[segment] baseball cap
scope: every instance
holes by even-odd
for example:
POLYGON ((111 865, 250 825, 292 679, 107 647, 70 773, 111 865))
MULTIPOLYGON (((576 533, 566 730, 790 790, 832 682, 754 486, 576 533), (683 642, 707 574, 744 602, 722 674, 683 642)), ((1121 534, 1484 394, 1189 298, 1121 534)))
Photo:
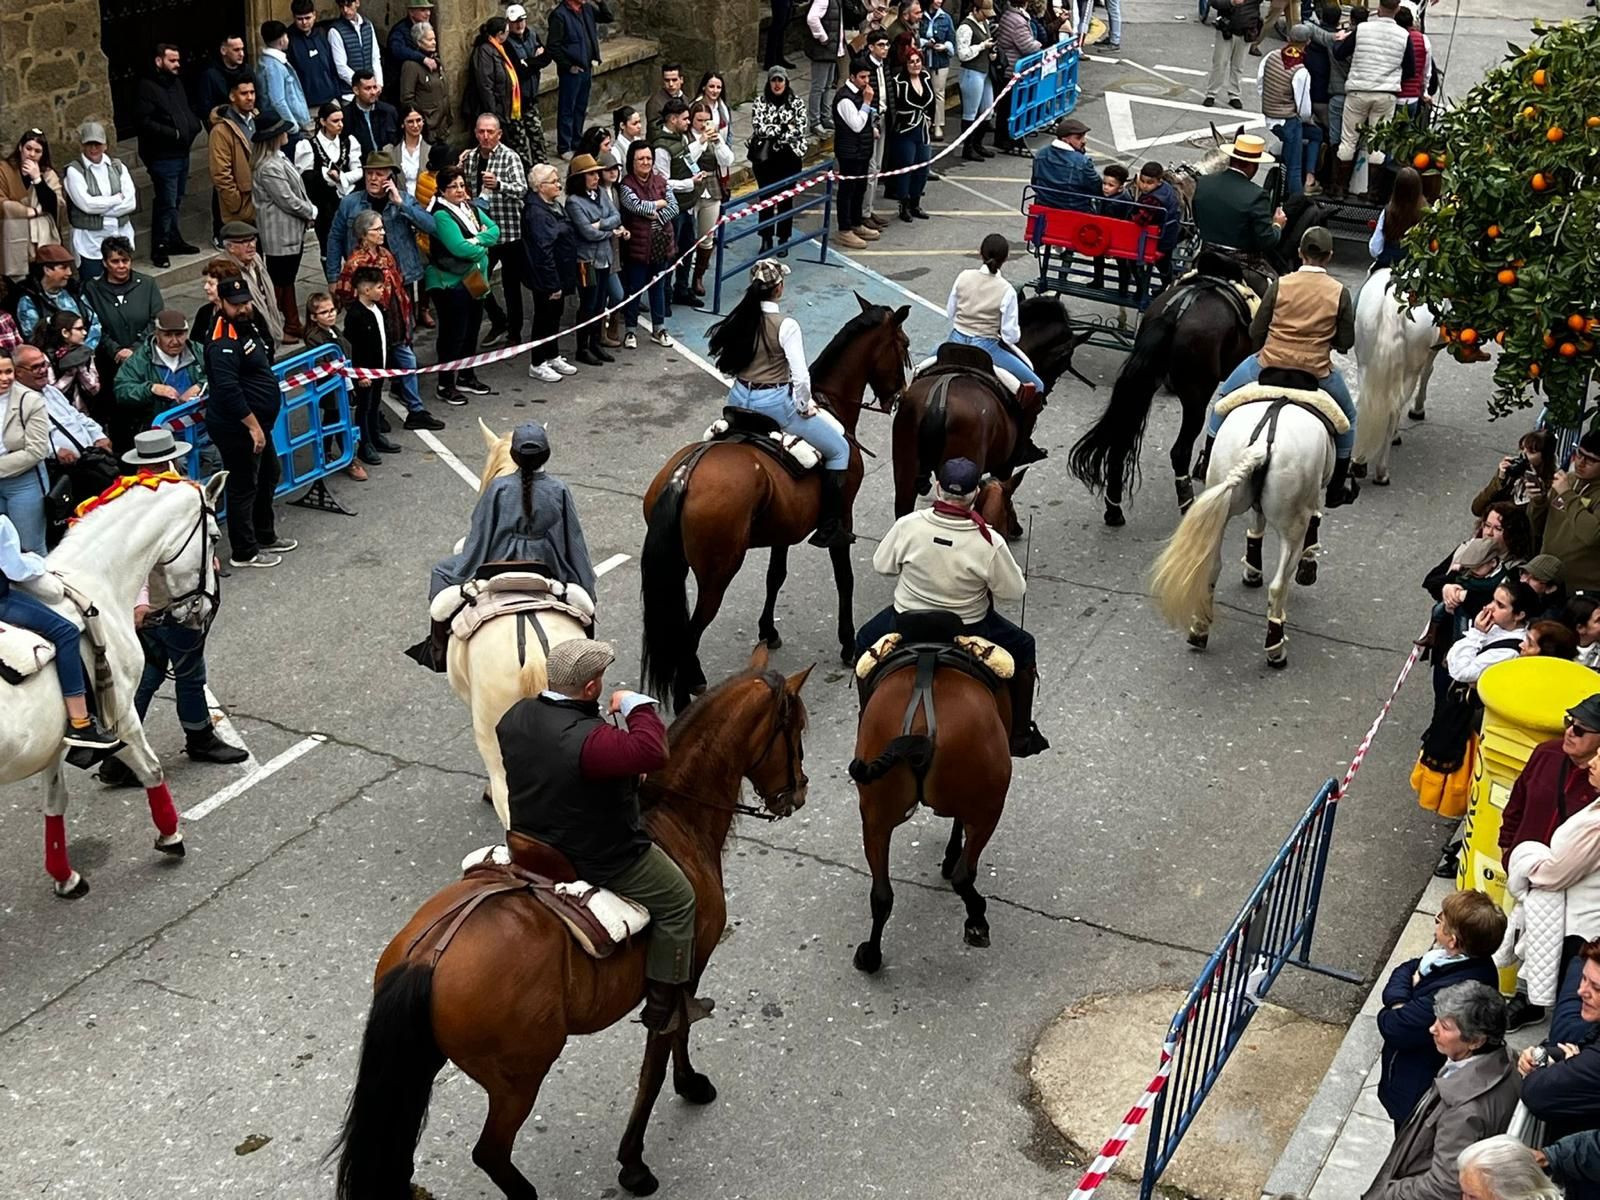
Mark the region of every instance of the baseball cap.
POLYGON ((780 65, 775 64, 767 71, 767 77, 769 80, 778 79, 789 80, 789 74, 786 68, 780 65))
POLYGON ((963 496, 976 490, 981 477, 981 471, 972 460, 962 457, 946 460, 939 469, 938 480, 940 488, 948 494, 963 496))
POLYGON ((511 449, 517 453, 528 453, 542 450, 548 452, 549 446, 546 430, 539 422, 529 421, 517 426, 513 432, 511 442, 511 449))
POLYGON ((513 21, 522 20, 527 18, 527 10, 522 4, 513 4, 507 7, 505 15, 508 21, 513 21))
POLYGON ((1331 232, 1325 226, 1313 226, 1305 231, 1300 242, 1300 250, 1320 257, 1333 253, 1333 242, 1331 232))
POLYGON ((106 144, 107 140, 105 128, 101 123, 94 121, 85 121, 78 128, 78 138, 80 144, 106 144))

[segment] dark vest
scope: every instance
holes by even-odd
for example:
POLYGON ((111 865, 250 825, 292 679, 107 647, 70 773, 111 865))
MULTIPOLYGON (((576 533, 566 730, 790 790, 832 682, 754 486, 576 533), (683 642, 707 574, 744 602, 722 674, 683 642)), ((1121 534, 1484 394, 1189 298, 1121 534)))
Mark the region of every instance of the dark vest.
POLYGON ((841 25, 841 0, 830 0, 820 18, 820 23, 828 39, 827 43, 820 43, 810 36, 808 28, 806 35, 805 51, 808 58, 817 62, 835 62, 839 56, 841 25))
POLYGON ((327 29, 314 26, 310 34, 303 34, 296 28, 290 28, 287 57, 300 81, 308 106, 315 117, 318 106, 341 97, 343 89, 333 65, 327 29))
POLYGON ((860 106, 862 94, 853 90, 847 85, 836 92, 834 102, 835 125, 834 136, 834 152, 837 159, 871 159, 874 143, 872 118, 858 133, 851 129, 839 116, 841 106, 848 101, 853 106, 860 106))
POLYGON ((689 144, 689 140, 686 135, 673 133, 664 129, 659 129, 652 138, 650 144, 653 150, 665 150, 670 157, 669 178, 675 180, 689 178, 694 172, 694 166, 687 161, 686 154, 689 144))
MULTIPOLYGON (((969 60, 960 62, 961 69, 988 74, 993 59, 994 47, 981 52, 969 60)), ((973 44, 977 45, 993 36, 993 29, 974 17, 970 16, 962 23, 970 29, 973 44)))
POLYGON ((341 17, 334 20, 331 26, 332 34, 342 40, 347 53, 347 62, 353 74, 365 70, 373 69, 375 57, 375 28, 370 21, 364 20, 359 30, 347 19, 341 17))
POLYGON ((597 781, 582 778, 580 762, 583 743, 601 722, 596 704, 538 697, 519 700, 502 718, 496 728, 508 786, 510 829, 552 844, 566 855, 581 879, 599 886, 634 864, 651 844, 641 825, 636 782, 631 778, 597 781))

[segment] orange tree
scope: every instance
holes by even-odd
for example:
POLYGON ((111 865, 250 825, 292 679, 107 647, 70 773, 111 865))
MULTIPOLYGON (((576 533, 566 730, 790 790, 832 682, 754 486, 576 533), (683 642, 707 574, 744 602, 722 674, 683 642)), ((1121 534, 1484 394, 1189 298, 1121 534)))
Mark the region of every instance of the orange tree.
POLYGON ((1504 61, 1455 105, 1439 110, 1427 129, 1400 117, 1375 132, 1374 141, 1399 160, 1442 175, 1439 200, 1405 236, 1409 254, 1396 269, 1396 292, 1441 314, 1450 352, 1461 361, 1486 360, 1485 343, 1499 344, 1490 414, 1497 416, 1543 401, 1554 424, 1576 424, 1600 344, 1600 146, 1600 17, 1548 27, 1535 24, 1535 41, 1525 49, 1512 44, 1504 61))

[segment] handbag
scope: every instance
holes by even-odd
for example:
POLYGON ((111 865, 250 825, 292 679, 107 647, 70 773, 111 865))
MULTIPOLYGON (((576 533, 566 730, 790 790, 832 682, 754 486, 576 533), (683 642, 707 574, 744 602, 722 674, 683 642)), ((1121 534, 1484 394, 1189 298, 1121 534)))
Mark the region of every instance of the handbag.
POLYGON ((653 265, 665 263, 672 258, 675 246, 672 224, 663 220, 656 220, 651 225, 647 251, 647 262, 653 265))
POLYGON ((761 136, 750 139, 748 150, 748 157, 752 167, 764 166, 771 156, 773 139, 769 136, 761 136))
POLYGON ((461 278, 461 284, 473 299, 480 300, 489 294, 492 285, 481 269, 474 266, 461 278))

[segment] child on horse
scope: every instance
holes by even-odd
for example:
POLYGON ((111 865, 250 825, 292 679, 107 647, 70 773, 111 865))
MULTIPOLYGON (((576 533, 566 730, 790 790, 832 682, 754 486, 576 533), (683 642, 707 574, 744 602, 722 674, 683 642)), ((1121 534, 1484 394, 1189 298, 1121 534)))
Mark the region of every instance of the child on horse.
POLYGON ((932 507, 915 511, 898 519, 874 553, 873 566, 880 573, 897 577, 893 603, 868 621, 856 634, 856 652, 861 654, 894 629, 898 612, 941 610, 958 615, 963 623, 963 632, 988 639, 1007 650, 1016 662, 1010 685, 1012 705, 1011 754, 1026 758, 1050 747, 1031 718, 1036 676, 1036 650, 1033 636, 994 611, 994 599, 1013 600, 1023 597, 1027 582, 1006 545, 973 510, 982 473, 970 459, 954 457, 939 467, 936 500, 932 507))
POLYGON ((709 329, 709 346, 718 370, 735 378, 726 400, 728 406, 759 413, 773 420, 783 432, 800 437, 817 449, 823 459, 823 485, 817 527, 809 540, 812 545, 829 548, 848 545, 855 540, 844 524, 846 479, 851 450, 841 424, 832 414, 820 410, 813 396, 801 329, 792 317, 782 316, 778 306, 790 268, 771 259, 761 259, 751 269, 751 282, 744 296, 727 317, 709 329))

